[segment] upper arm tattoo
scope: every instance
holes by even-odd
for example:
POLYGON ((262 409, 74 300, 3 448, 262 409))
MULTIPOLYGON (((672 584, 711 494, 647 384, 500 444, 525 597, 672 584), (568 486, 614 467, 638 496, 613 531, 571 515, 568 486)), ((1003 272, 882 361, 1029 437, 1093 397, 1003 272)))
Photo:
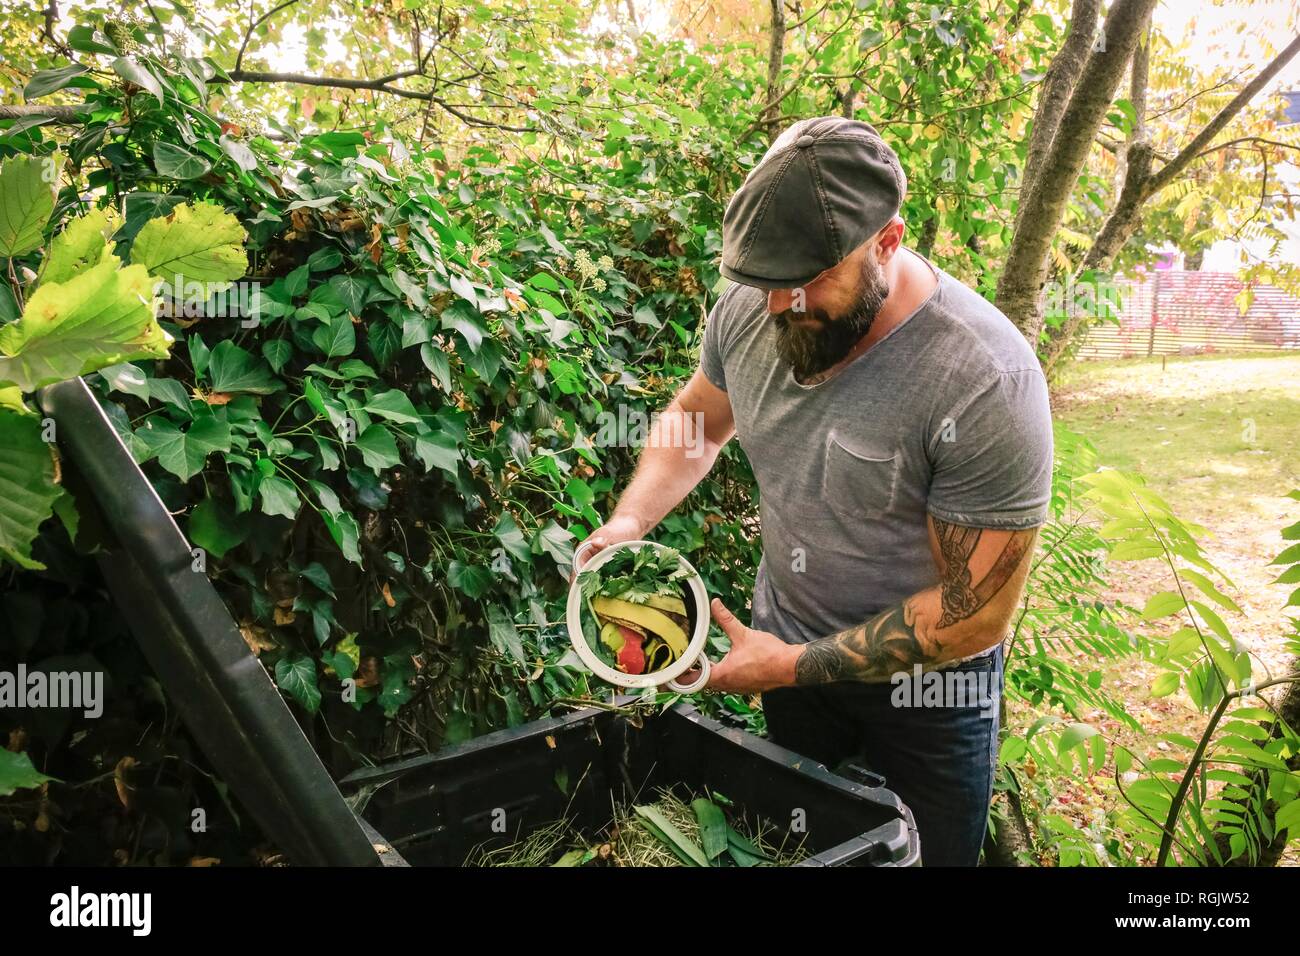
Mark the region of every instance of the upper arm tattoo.
POLYGON ((994 564, 978 583, 972 583, 969 562, 985 529, 962 526, 932 518, 942 557, 941 581, 941 601, 943 610, 937 628, 945 628, 973 616, 997 594, 1014 575, 1035 537, 1036 529, 1012 532, 994 564))
POLYGON ((939 588, 940 612, 937 622, 923 625, 917 615, 922 606, 917 595, 885 610, 863 624, 808 644, 796 662, 796 684, 818 684, 840 680, 883 681, 899 670, 908 671, 918 664, 924 667, 946 660, 943 644, 934 633, 976 616, 1013 578, 1037 536, 1037 529, 1012 531, 990 569, 975 583, 969 564, 986 529, 972 528, 941 521, 931 516, 939 543, 941 563, 939 588))

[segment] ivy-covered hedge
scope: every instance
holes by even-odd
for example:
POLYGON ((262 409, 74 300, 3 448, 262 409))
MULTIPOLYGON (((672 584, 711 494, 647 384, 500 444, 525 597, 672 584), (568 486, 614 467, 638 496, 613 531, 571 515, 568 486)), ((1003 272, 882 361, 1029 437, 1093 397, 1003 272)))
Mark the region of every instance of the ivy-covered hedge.
MULTIPOLYGON (((281 143, 252 134, 206 109, 218 76, 210 63, 165 61, 137 52, 117 81, 75 70, 39 77, 42 91, 73 83, 84 88, 86 121, 66 136, 23 122, 0 135, 0 155, 67 153, 69 162, 47 236, 86 207, 115 207, 124 215, 116 250, 126 256, 144 221, 202 200, 233 214, 246 231, 249 275, 198 313, 179 308, 159 321, 175 339, 169 358, 118 364, 89 377, 115 426, 206 563, 248 642, 294 705, 335 771, 411 748, 429 748, 535 718, 561 699, 598 693, 567 648, 562 609, 573 546, 608 514, 637 449, 601 443, 610 419, 634 422, 665 404, 695 366, 700 328, 717 279, 721 201, 752 156, 724 147, 727 129, 666 114, 606 130, 604 140, 548 158, 528 138, 508 155, 485 145, 422 151, 376 133, 328 132, 281 143)), ((744 605, 757 561, 751 474, 740 453, 729 451, 711 476, 657 532, 658 539, 682 549, 723 599, 744 605)), ((673 49, 657 49, 656 63, 679 63, 679 80, 720 116, 745 91, 673 49)), ((81 574, 59 576, 65 566, 15 574, 4 600, 10 611, 37 593, 89 600, 81 574)), ((85 779, 65 753, 76 723, 29 744, 36 764, 60 779, 85 779)), ((50 640, 112 670, 126 632, 114 630, 113 653, 75 629, 50 640)), ((64 527, 50 521, 35 553, 75 564, 64 527)), ((111 768, 128 753, 119 742, 90 762, 111 768)), ((124 773, 143 781, 147 768, 138 752, 124 773)), ((82 526, 78 547, 94 548, 94 528, 82 526)), ((115 41, 93 32, 81 41, 110 49, 115 41)), ((139 667, 114 692, 139 689, 139 667)), ((153 756, 163 763, 172 744, 159 739, 153 756)), ((757 720, 738 698, 722 704, 757 720)))

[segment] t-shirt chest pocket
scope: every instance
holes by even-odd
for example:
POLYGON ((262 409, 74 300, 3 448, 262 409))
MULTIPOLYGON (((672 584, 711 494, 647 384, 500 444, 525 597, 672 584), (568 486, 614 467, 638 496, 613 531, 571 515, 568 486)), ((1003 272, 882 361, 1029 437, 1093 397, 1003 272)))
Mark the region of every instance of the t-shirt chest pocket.
POLYGON ((901 457, 897 451, 890 453, 877 446, 871 446, 840 439, 833 435, 826 442, 823 478, 823 494, 826 505, 844 517, 858 519, 887 511, 895 504, 901 457))

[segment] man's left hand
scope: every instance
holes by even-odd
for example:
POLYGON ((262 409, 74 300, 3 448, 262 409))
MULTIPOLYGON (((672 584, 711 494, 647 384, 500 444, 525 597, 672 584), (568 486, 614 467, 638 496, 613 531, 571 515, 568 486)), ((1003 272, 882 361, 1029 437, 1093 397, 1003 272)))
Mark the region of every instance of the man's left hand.
POLYGON ((749 694, 795 684, 795 662, 804 648, 788 644, 772 633, 753 629, 742 624, 716 597, 711 603, 712 618, 731 640, 731 650, 720 662, 712 666, 707 690, 728 693, 749 694))

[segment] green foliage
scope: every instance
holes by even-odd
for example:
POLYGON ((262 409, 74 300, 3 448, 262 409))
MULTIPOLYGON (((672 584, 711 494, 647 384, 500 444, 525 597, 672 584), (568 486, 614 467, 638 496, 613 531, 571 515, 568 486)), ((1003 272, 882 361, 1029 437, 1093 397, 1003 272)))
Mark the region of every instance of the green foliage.
POLYGON ((1190 865, 1224 865, 1241 856, 1253 862, 1282 829, 1295 825, 1300 784, 1293 767, 1300 750, 1300 737, 1273 710, 1250 702, 1257 692, 1249 656, 1233 637, 1224 616, 1242 612, 1222 588, 1233 586, 1204 554, 1198 542, 1204 530, 1177 517, 1167 503, 1136 477, 1110 469, 1095 470, 1095 454, 1085 440, 1058 427, 1052 520, 1042 531, 1043 546, 1032 569, 1025 609, 1017 623, 1007 667, 1007 698, 1040 715, 1022 735, 1003 733, 997 786, 1049 803, 1055 781, 1111 770, 1125 805, 1081 828, 1056 811, 1042 810, 1035 815, 1041 840, 1061 865, 1133 864, 1155 860, 1190 865), (1093 662, 1139 657, 1163 668, 1150 690, 1153 698, 1182 691, 1208 719, 1201 740, 1163 733, 1160 758, 1149 760, 1112 739, 1084 716, 1100 711, 1136 732, 1144 729, 1127 704, 1105 692, 1101 669, 1083 673, 1066 660, 1065 650, 1083 648, 1093 662), (1166 565, 1172 586, 1149 597, 1141 610, 1097 600, 1114 564, 1120 562, 1153 561, 1166 565), (1156 635, 1147 624, 1173 617, 1181 618, 1168 635, 1156 635))

